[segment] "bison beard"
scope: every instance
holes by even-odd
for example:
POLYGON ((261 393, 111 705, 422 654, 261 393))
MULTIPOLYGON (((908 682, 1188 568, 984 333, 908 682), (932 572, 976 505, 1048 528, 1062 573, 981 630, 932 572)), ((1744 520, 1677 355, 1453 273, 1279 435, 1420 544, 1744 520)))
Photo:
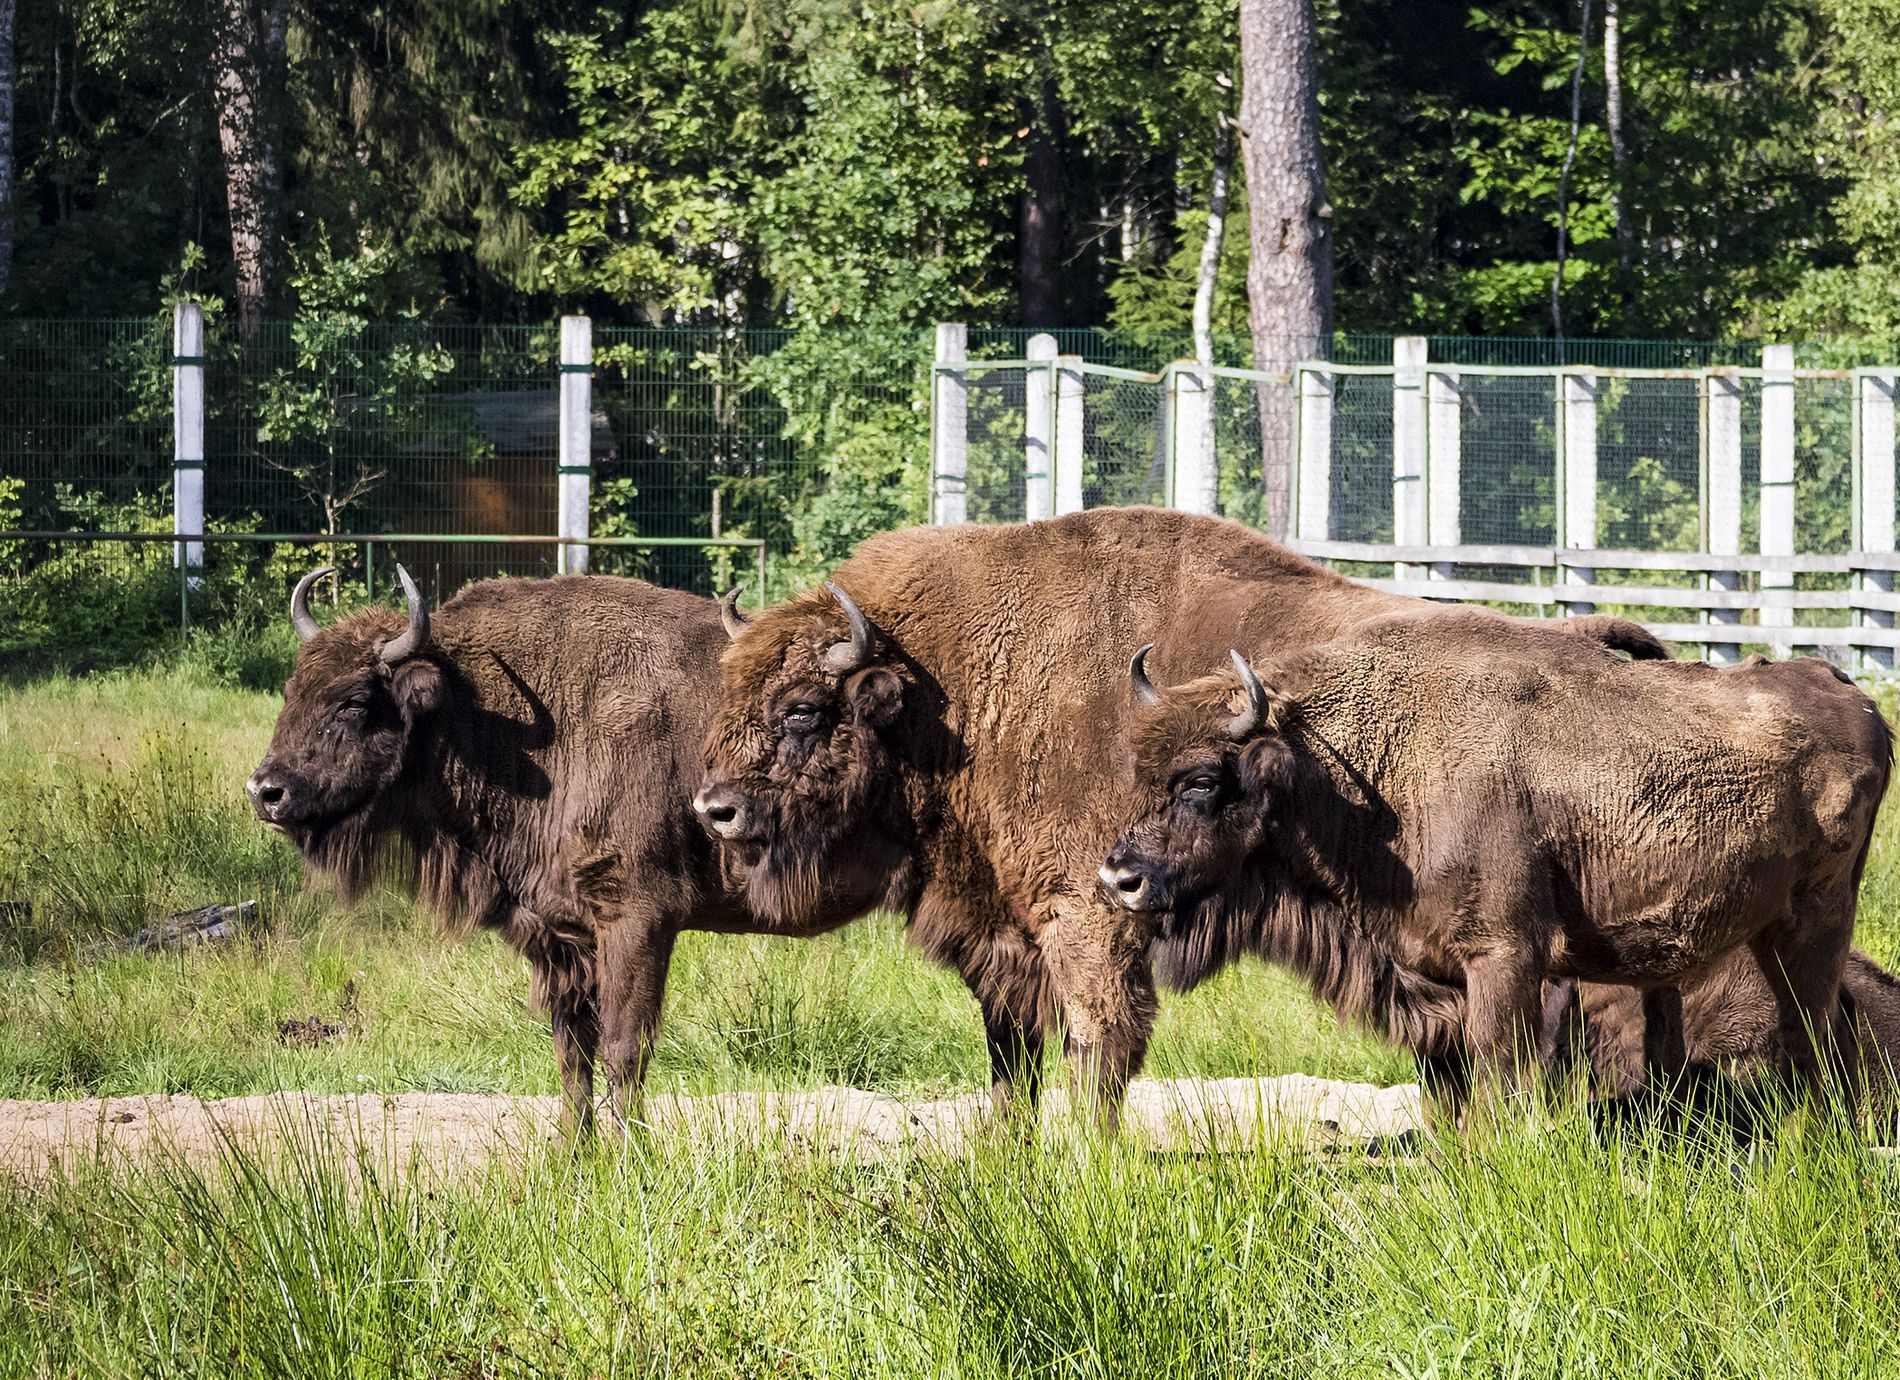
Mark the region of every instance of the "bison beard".
MULTIPOLYGON (((1042 523, 1005 527, 924 528, 875 536, 834 573, 833 588, 798 597, 739 628, 723 664, 724 703, 707 738, 703 820, 752 867, 752 887, 773 906, 797 906, 830 885, 828 901, 882 904, 910 914, 914 942, 962 975, 982 1007, 998 1108, 1033 1092, 1046 1029, 1059 1020, 1088 1092, 1108 1112, 1141 1062, 1155 1008, 1148 949, 1153 925, 1101 902, 1093 874, 1125 820, 1117 751, 1126 714, 1124 648, 1153 639, 1165 666, 1198 675, 1225 657, 1235 626, 1278 648, 1308 647, 1375 618, 1403 612, 1430 619, 1438 606, 1358 586, 1231 522, 1154 509, 1099 509, 1042 523), (869 627, 868 658, 832 654, 857 641, 852 607, 860 603, 869 627)), ((1606 618, 1572 641, 1609 661, 1608 640, 1648 656, 1666 650, 1638 628, 1606 618)), ((1392 1004, 1371 986, 1365 1001, 1392 1004)))
MULTIPOLYGON (((1745 1026, 1819 1085, 1834 1042, 1808 1040, 1808 1030, 1829 1031, 1872 826, 1890 772, 1891 736, 1871 703, 1825 663, 1751 664, 1724 672, 1698 665, 1629 666, 1584 652, 1573 639, 1460 611, 1433 620, 1393 619, 1312 650, 1223 675, 1155 693, 1137 655, 1130 674, 1141 715, 1132 736, 1137 818, 1102 867, 1105 892, 1132 909, 1195 905, 1160 942, 1177 976, 1190 980, 1243 947, 1292 957, 1326 994, 1431 1057, 1445 1051, 1446 993, 1462 991, 1463 1040, 1484 1070, 1508 1087, 1540 1032, 1539 980, 1574 977, 1664 990, 1687 983, 1700 1045, 1719 1054, 1728 986, 1710 966, 1746 953, 1759 993, 1745 1026), (1329 947, 1302 930, 1325 916, 1334 931, 1329 947), (1431 980, 1421 1000, 1395 969, 1431 980)), ((1668 1003, 1614 987, 1598 990, 1607 1035, 1612 1001, 1648 1015, 1631 1061, 1644 1069, 1660 1048, 1684 1057, 1668 1003)))
MULTIPOLYGON (((293 601, 293 617, 306 638, 267 754, 251 784, 259 815, 291 837, 311 864, 352 896, 389 874, 457 929, 491 928, 529 961, 538 999, 548 1009, 572 1128, 591 1125, 595 1062, 605 1065, 618 1111, 636 1094, 658 1030, 665 979, 675 937, 681 929, 785 933, 785 928, 753 914, 688 809, 701 740, 716 702, 718 658, 728 640, 717 603, 631 580, 591 577, 487 582, 467 588, 430 617, 414 595, 408 621, 379 609, 353 614, 321 632, 308 614, 306 580, 293 601)), ((809 916, 797 934, 825 927, 809 916)))

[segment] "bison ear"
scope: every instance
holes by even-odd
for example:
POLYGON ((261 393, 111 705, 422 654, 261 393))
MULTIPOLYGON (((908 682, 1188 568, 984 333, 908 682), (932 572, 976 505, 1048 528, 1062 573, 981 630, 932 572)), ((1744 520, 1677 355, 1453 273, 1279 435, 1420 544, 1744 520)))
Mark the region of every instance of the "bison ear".
POLYGON ((438 708, 444 694, 444 681, 440 668, 426 656, 411 658, 391 669, 390 680, 391 693, 401 707, 406 719, 412 722, 438 708))
POLYGON ((874 667, 858 672, 846 682, 845 693, 856 719, 873 727, 882 727, 893 721, 902 707, 904 688, 901 678, 888 668, 874 667))
POLYGON ((1239 763, 1243 789, 1249 797, 1270 799, 1291 788, 1294 774, 1294 761, 1292 752, 1285 740, 1275 733, 1269 733, 1254 740, 1241 754, 1239 763))

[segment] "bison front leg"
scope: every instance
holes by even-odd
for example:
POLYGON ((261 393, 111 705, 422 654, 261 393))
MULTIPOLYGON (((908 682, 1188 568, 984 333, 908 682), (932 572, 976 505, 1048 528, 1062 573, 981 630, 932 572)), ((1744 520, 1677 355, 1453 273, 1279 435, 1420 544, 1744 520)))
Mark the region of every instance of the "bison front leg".
POLYGON ((665 986, 678 926, 658 917, 628 916, 614 921, 600 939, 598 962, 600 997, 601 1057, 609 1079, 611 1112, 623 1124, 637 1107, 643 1082, 659 1033, 665 986))
POLYGON ((992 1078, 991 1095, 993 1117, 1000 1121, 1034 1111, 1039 1101, 1044 1043, 1041 1019, 1033 1009, 1026 1011, 1006 1002, 984 1003, 984 1024, 992 1078))
POLYGON ((554 1048, 564 1093, 562 1127, 570 1139, 580 1141, 590 1137, 594 1128, 593 1073, 599 1033, 598 1017, 592 992, 574 986, 551 996, 549 1004, 554 1048))
POLYGON ((1070 914, 1057 927, 1050 973, 1065 1029, 1065 1048, 1074 1074, 1077 1096, 1105 1130, 1114 1130, 1128 1084, 1140 1070, 1158 1009, 1148 950, 1151 934, 1098 907, 1083 915, 1070 914))
POLYGON ((1526 1085, 1538 1063, 1538 1049, 1542 1010, 1540 966, 1529 951, 1503 948, 1466 962, 1465 975, 1467 996, 1466 1039, 1472 1058, 1476 1092, 1490 1096, 1515 1094, 1526 1085))

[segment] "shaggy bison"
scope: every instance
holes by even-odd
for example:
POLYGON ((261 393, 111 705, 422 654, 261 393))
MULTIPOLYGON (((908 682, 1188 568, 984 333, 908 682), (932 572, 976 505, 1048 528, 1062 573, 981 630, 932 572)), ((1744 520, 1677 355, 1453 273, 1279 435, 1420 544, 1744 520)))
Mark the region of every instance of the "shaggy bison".
MULTIPOLYGON (((964 977, 982 1008, 999 1111, 1016 1089, 1033 1098, 1045 1031, 1056 1017, 1104 1112, 1111 1112, 1142 1057, 1156 1005, 1148 954, 1154 920, 1103 901, 1094 879, 1101 857, 1127 821, 1118 757, 1128 711, 1121 647, 1155 640, 1160 662, 1186 675, 1215 666, 1235 635, 1284 649, 1319 644, 1377 617, 1436 607, 1355 584, 1234 523, 1160 509, 1096 509, 1032 525, 914 529, 873 537, 819 589, 763 613, 738 635, 723 661, 724 702, 706 742, 708 771, 695 808, 744 867, 753 908, 786 926, 880 905, 910 915, 914 942, 964 977)), ((1633 625, 1601 619, 1556 640, 1606 662, 1605 641, 1655 656, 1662 648, 1633 625)))
MULTIPOLYGON (((1583 1060, 1593 1089, 1612 1098, 1633 1098, 1648 1091, 1659 1074, 1665 1082, 1701 1083, 1713 1075, 1746 1077, 1779 1059, 1779 1021, 1774 996, 1758 963, 1748 951, 1740 950, 1676 991, 1646 992, 1624 986, 1569 982, 1553 984, 1546 994, 1544 1048, 1561 1063, 1583 1060), (1678 1029, 1681 1033, 1681 1048, 1657 1048, 1678 1029), (1658 999, 1665 1003, 1660 1019, 1651 1020, 1658 999)), ((1847 1075, 1869 1093, 1875 1126, 1891 1136, 1900 1064, 1900 981, 1861 952, 1848 955, 1842 978, 1839 1013, 1832 1033, 1847 1075)))
POLYGON ((716 703, 718 659, 727 642, 720 603, 633 580, 599 577, 488 581, 467 587, 432 615, 404 571, 408 618, 380 608, 357 612, 320 631, 308 608, 309 589, 328 569, 305 576, 292 596, 292 619, 304 641, 267 754, 248 783, 257 817, 292 840, 310 863, 356 893, 390 860, 402 866, 410 889, 454 924, 492 928, 529 962, 548 1011, 572 1129, 592 1123, 594 1061, 603 1061, 619 1111, 638 1087, 655 1038, 671 949, 680 929, 808 934, 828 926, 808 914, 793 926, 758 920, 688 808, 701 769, 697 752, 716 703))
POLYGON ((1322 992, 1432 1053, 1458 1033, 1480 1070, 1507 1087, 1517 1081, 1537 1040, 1544 979, 1577 978, 1654 988, 1678 986, 1745 945, 1773 995, 1779 1049, 1815 1084, 1824 1061, 1808 1032, 1831 1030, 1874 818, 1888 780, 1891 735, 1872 703, 1832 667, 1816 659, 1715 670, 1701 664, 1625 662, 1532 626, 1464 610, 1386 620, 1326 646, 1272 658, 1259 675, 1235 652, 1235 670, 1157 692, 1138 652, 1130 669, 1140 709, 1132 738, 1137 819, 1102 864, 1103 893, 1134 915, 1172 912, 1198 943, 1256 947, 1305 969, 1322 992))

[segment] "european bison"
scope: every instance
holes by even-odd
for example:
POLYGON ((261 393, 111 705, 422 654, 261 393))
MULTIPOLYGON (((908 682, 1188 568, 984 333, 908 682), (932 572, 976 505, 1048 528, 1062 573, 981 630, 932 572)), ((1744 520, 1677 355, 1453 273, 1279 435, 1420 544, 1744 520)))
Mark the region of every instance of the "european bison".
MULTIPOLYGON (((1099 509, 1028 525, 913 529, 870 538, 826 586, 763 613, 735 639, 723 662, 724 703, 705 744, 709 771, 695 808, 744 865, 753 908, 784 925, 879 905, 911 915, 913 941, 964 977, 982 1008, 998 1110, 1019 1090, 1033 1100, 1045 1029, 1059 1016, 1071 1055, 1088 1066, 1099 1107, 1110 1115, 1144 1051, 1156 1005, 1147 950, 1154 923, 1103 901, 1094 880, 1102 856, 1126 821, 1117 755, 1128 710, 1121 647, 1152 639, 1165 666, 1196 675, 1217 664, 1236 635, 1286 649, 1316 644, 1382 615, 1437 607, 1355 584, 1232 522, 1151 508, 1099 509)), ((1552 635, 1606 661, 1605 641, 1655 656, 1662 648, 1633 625, 1602 619, 1579 628, 1588 639, 1552 635)))
MULTIPOLYGON (((1593 1090, 1613 1098, 1633 1098, 1650 1090, 1658 1075, 1696 1085, 1715 1075, 1747 1079, 1778 1060, 1780 1028, 1774 996, 1753 954, 1739 950, 1676 992, 1644 992, 1624 986, 1568 982, 1552 985, 1545 1002, 1545 1046, 1560 1063, 1583 1060, 1593 1090), (1683 1040, 1679 1049, 1656 1048, 1671 1036, 1671 1026, 1679 1026, 1683 1040), (1658 999, 1679 1004, 1679 1013, 1665 1007, 1660 1022, 1650 1018, 1658 999)), ((1864 953, 1849 953, 1842 978, 1839 1012, 1832 1033, 1847 1075, 1869 1093, 1875 1126, 1892 1136, 1900 1058, 1900 982, 1864 953)))
POLYGON ((1448 1003, 1459 993, 1464 1046, 1491 1082, 1515 1084, 1537 1042, 1544 980, 1572 977, 1652 988, 1678 986, 1745 945, 1774 995, 1780 1048, 1816 1086, 1824 1060, 1808 1032, 1831 1030, 1874 818, 1889 776, 1891 735, 1872 703, 1830 665, 1813 659, 1715 670, 1701 664, 1626 662, 1533 626, 1462 610, 1385 620, 1327 646, 1265 660, 1260 675, 1235 651, 1235 670, 1157 692, 1138 652, 1129 670, 1141 709, 1132 739, 1137 819, 1102 864, 1103 891, 1133 915, 1175 911, 1193 933, 1253 944, 1306 970, 1323 992, 1400 1033, 1443 1045, 1448 1003))
POLYGON ((628 579, 593 577, 489 581, 469 586, 432 614, 400 566, 410 613, 365 609, 320 631, 308 608, 309 589, 328 569, 303 577, 292 598, 292 617, 303 642, 268 752, 248 784, 255 811, 353 895, 393 860, 413 893, 458 926, 492 928, 528 960, 550 1019, 572 1130, 592 1124, 594 1061, 604 1062, 618 1112, 638 1089, 657 1031, 673 940, 681 929, 809 934, 829 926, 809 916, 789 927, 755 917, 690 812, 700 768, 698 749, 715 706, 719 657, 727 644, 720 603, 628 579))

